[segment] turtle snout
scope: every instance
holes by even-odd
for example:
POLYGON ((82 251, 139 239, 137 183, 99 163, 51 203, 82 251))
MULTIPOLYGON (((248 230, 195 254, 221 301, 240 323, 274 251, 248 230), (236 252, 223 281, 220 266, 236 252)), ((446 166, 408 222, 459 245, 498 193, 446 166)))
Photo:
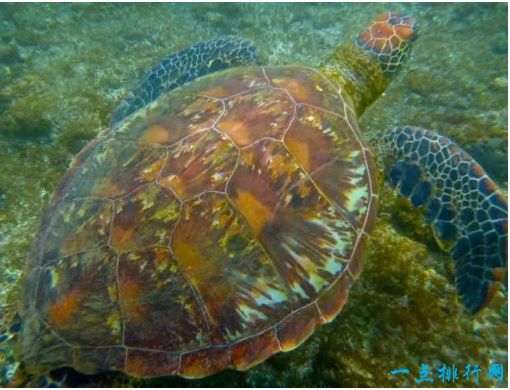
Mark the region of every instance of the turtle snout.
POLYGON ((395 34, 402 40, 415 40, 418 35, 419 26, 415 18, 411 16, 403 16, 397 12, 391 12, 380 15, 387 18, 387 23, 392 26, 393 26, 395 34))

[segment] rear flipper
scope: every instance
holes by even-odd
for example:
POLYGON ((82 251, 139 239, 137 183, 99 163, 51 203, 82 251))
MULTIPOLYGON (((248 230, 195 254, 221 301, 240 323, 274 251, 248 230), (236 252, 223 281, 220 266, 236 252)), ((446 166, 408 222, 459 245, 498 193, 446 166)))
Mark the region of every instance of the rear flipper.
POLYGON ((0 386, 5 387, 22 387, 26 386, 31 387, 64 387, 67 375, 66 369, 61 369, 55 370, 45 376, 35 377, 31 378, 26 376, 22 369, 17 369, 20 365, 16 359, 15 352, 17 337, 21 328, 21 318, 16 314, 7 328, 0 330, 0 386))
POLYGON ((227 36, 196 44, 164 58, 161 63, 154 67, 120 104, 114 112, 111 124, 113 126, 128 116, 156 99, 162 94, 189 82, 201 76, 231 67, 257 63, 257 51, 250 41, 230 36, 227 36))
POLYGON ((17 337, 21 327, 21 318, 16 314, 12 321, 6 329, 2 329, 0 333, 0 386, 15 387, 25 386, 34 387, 62 387, 65 383, 65 373, 63 376, 58 369, 55 374, 52 373, 46 376, 33 378, 30 381, 19 368, 19 364, 16 360, 15 352, 17 337))
POLYGON ((16 360, 15 354, 16 336, 19 332, 21 325, 21 321, 18 315, 15 315, 15 317, 6 329, 0 329, 0 385, 4 386, 10 383, 14 376, 19 365, 19 364, 16 360))
POLYGON ((383 137, 384 154, 392 159, 387 170, 390 184, 404 196, 409 198, 415 207, 424 206, 426 222, 430 223, 435 237, 441 248, 450 252, 455 262, 457 291, 461 294, 463 304, 472 312, 476 312, 489 302, 506 278, 507 264, 507 199, 476 161, 469 155, 449 139, 432 131, 414 127, 406 126, 393 129, 383 137))
POLYGON ((43 377, 37 378, 36 381, 40 383, 31 383, 31 386, 37 387, 50 388, 54 388, 67 387, 66 382, 68 370, 67 368, 62 368, 60 369, 54 370, 43 377))

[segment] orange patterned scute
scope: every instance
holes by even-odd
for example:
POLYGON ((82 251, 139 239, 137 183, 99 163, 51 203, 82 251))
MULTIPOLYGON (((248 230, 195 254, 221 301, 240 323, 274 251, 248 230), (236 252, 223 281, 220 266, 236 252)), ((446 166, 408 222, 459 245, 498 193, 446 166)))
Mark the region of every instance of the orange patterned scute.
POLYGON ((296 119, 286 134, 284 141, 302 167, 307 167, 313 180, 327 199, 335 204, 350 223, 358 225, 362 223, 370 200, 370 189, 358 184, 366 182, 371 185, 367 167, 368 163, 356 124, 351 125, 346 119, 338 115, 326 112, 310 106, 302 106, 298 108, 296 119), (314 151, 312 153, 303 153, 302 149, 314 151))
POLYGON ((54 331, 70 343, 75 343, 79 345, 91 346, 112 345, 118 345, 121 341, 121 315, 118 305, 118 293, 115 281, 115 274, 111 272, 110 267, 115 264, 115 256, 112 251, 103 248, 70 256, 50 265, 40 273, 37 297, 35 304, 43 320, 52 326, 54 331))
MULTIPOLYGON (((350 250, 355 244, 355 221, 338 207, 334 207, 315 185, 308 173, 302 169, 297 159, 283 145, 271 140, 264 140, 242 151, 237 169, 228 186, 228 193, 234 204, 249 224, 285 280, 291 293, 291 299, 297 305, 301 305, 315 298, 343 269, 349 258, 350 250)), ((351 177, 350 173, 346 172, 344 177, 351 177)))
POLYGON ((69 183, 66 195, 70 198, 80 198, 87 197, 105 200, 124 196, 141 186, 150 183, 158 176, 160 169, 166 158, 166 149, 159 145, 139 143, 131 141, 109 138, 99 145, 89 157, 87 164, 79 169, 73 180, 69 183))
MULTIPOLYGON (((235 68, 199 79, 156 100, 95 142, 66 176, 42 228, 24 302, 31 322, 44 321, 64 345, 59 356, 44 342, 21 354, 28 366, 38 370, 48 354, 62 366, 71 366, 88 374, 104 370, 118 370, 136 377, 175 375, 196 379, 229 368, 246 370, 278 352, 296 348, 321 324, 332 320, 342 308, 359 267, 375 212, 375 180, 372 162, 351 112, 350 101, 319 71, 298 67, 235 68), (74 347, 74 358, 65 354, 66 342, 74 347)), ((50 330, 41 329, 28 336, 36 338, 50 330)))
POLYGON ((152 351, 133 349, 129 349, 127 352, 126 364, 125 369, 126 373, 135 377, 156 377, 177 374, 179 363, 179 355, 161 351, 152 351))
POLYGON ((123 371, 126 360, 126 348, 122 346, 113 346, 111 347, 105 347, 101 349, 101 354, 97 354, 97 348, 91 347, 82 347, 73 350, 73 358, 75 362, 73 366, 76 370, 85 374, 92 374, 98 371, 103 371, 107 370, 112 371, 123 371))
POLYGON ((259 363, 275 353, 280 351, 280 346, 279 341, 276 335, 276 329, 271 329, 259 336, 254 337, 238 342, 232 349, 232 361, 235 368, 239 370, 246 370, 259 363))
POLYGON ((158 181, 161 185, 170 189, 181 199, 185 200, 207 191, 223 191, 227 181, 235 167, 238 150, 228 137, 212 130, 195 134, 176 144, 169 149, 169 154, 158 181))
POLYGON ((349 289, 352 283, 349 276, 346 272, 327 290, 325 292, 317 302, 318 309, 320 310, 321 316, 323 322, 330 322, 336 317, 346 303, 349 293, 349 289))
POLYGON ((280 139, 293 116, 293 104, 287 93, 277 90, 273 90, 266 88, 256 90, 252 92, 240 94, 232 97, 226 100, 226 112, 217 125, 218 129, 231 138, 238 147, 244 147, 258 140, 263 137, 271 137, 276 139, 280 139))
POLYGON ((154 246, 163 246, 167 245, 170 238, 170 230, 180 217, 180 210, 181 204, 173 193, 154 184, 150 184, 142 187, 116 202, 115 213, 111 224, 110 245, 117 253, 121 253, 143 247, 154 246))
POLYGON ((240 211, 245 217, 247 221, 254 230, 257 235, 261 232, 262 228, 272 219, 272 213, 270 209, 265 206, 253 195, 246 191, 240 191, 237 196, 237 201, 236 203, 240 211))
POLYGON ((58 210, 56 210, 54 217, 54 225, 47 237, 48 242, 45 247, 41 252, 43 264, 57 260, 67 256, 81 252, 98 248, 107 244, 110 232, 110 227, 113 211, 113 203, 109 201, 97 200, 78 200, 69 202, 63 202, 58 210))
POLYGON ((279 274, 277 269, 262 247, 244 219, 229 202, 227 198, 218 194, 208 194, 189 202, 183 211, 184 216, 174 232, 171 246, 180 268, 184 271, 203 302, 212 337, 224 342, 230 342, 263 330, 267 325, 268 320, 283 317, 290 309, 284 282, 279 274))
POLYGON ((144 111, 144 115, 135 115, 121 127, 115 131, 115 139, 125 141, 135 141, 148 144, 164 146, 168 146, 195 132, 209 128, 216 122, 222 113, 223 106, 222 101, 209 97, 184 94, 175 99, 175 96, 165 96, 161 98, 160 104, 148 106, 144 111))
POLYGON ((49 317, 52 324, 58 327, 67 325, 72 319, 77 310, 80 308, 80 291, 76 289, 70 292, 52 305, 49 310, 49 317))
POLYGON ((315 329, 316 326, 321 323, 321 317, 316 305, 312 304, 304 307, 296 311, 283 321, 277 325, 277 336, 279 340, 282 351, 288 351, 295 348, 308 338, 315 329))
POLYGON ((139 138, 142 142, 162 144, 167 143, 171 140, 169 132, 165 128, 160 125, 154 125, 149 127, 145 133, 139 138))
POLYGON ((179 370, 179 375, 189 378, 199 378, 213 374, 222 370, 230 365, 231 361, 231 352, 230 348, 217 348, 212 347, 186 353, 182 355, 179 370))
POLYGON ((152 249, 143 249, 123 254, 119 259, 119 298, 124 317, 124 344, 129 347, 148 348, 158 350, 177 350, 183 347, 191 348, 200 346, 207 342, 207 325, 202 313, 200 305, 195 301, 193 291, 188 281, 181 275, 176 261, 167 248, 156 248, 152 249), (157 260, 146 264, 145 259, 157 260))
POLYGON ((219 74, 213 74, 213 75, 203 79, 203 83, 195 83, 196 88, 190 88, 197 94, 201 96, 210 97, 221 99, 226 99, 234 95, 245 92, 249 90, 253 90, 267 86, 267 81, 261 67, 244 67, 242 72, 238 72, 232 77, 233 73, 230 71, 219 74))
POLYGON ((265 73, 270 82, 273 87, 280 88, 286 91, 296 103, 306 104, 327 110, 332 109, 339 114, 344 115, 344 99, 337 87, 317 70, 308 68, 287 66, 289 67, 285 67, 265 68, 265 73))

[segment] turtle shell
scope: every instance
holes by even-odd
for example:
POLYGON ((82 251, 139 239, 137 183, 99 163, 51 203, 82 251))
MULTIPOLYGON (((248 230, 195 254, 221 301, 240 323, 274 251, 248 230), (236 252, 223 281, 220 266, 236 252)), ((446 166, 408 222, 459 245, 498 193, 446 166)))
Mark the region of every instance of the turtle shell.
POLYGON ((228 367, 244 371, 277 352, 293 349, 305 340, 319 324, 331 321, 345 304, 350 286, 360 269, 360 261, 375 214, 376 204, 375 174, 370 153, 363 144, 350 100, 318 71, 300 67, 244 67, 213 74, 163 96, 113 128, 102 133, 78 155, 58 189, 42 223, 26 275, 20 356, 29 372, 41 374, 57 367, 70 366, 86 374, 112 369, 140 377, 171 375, 200 378, 228 367))

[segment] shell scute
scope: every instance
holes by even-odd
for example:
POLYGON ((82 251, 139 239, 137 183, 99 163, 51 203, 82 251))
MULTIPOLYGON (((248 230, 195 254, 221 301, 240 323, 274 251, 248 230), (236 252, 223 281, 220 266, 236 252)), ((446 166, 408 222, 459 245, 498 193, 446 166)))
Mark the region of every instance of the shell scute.
POLYGON ((333 110, 343 116, 345 104, 344 99, 337 88, 317 70, 300 67, 275 67, 273 68, 265 68, 265 72, 270 83, 273 87, 285 89, 292 97, 296 103, 302 103, 312 105, 327 110, 333 110))
POLYGON ((116 256, 107 246, 94 250, 80 253, 61 259, 58 263, 42 268, 39 279, 37 292, 36 307, 43 321, 68 342, 73 344, 87 346, 117 345, 121 343, 122 325, 121 313, 119 308, 116 275, 111 270, 115 268, 116 262, 116 256))
POLYGON ((238 166, 229 183, 227 190, 237 208, 247 221, 258 236, 264 226, 272 219, 275 209, 280 202, 284 192, 292 185, 306 178, 305 174, 293 160, 286 150, 283 144, 269 140, 263 140, 241 151, 238 166))
POLYGON ((23 360, 24 368, 29 372, 35 374, 46 374, 56 367, 60 367, 67 366, 73 362, 73 355, 76 348, 66 342, 50 329, 48 325, 43 322, 37 312, 32 311, 25 316, 21 337, 20 352, 23 356, 23 360), (32 334, 36 334, 37 338, 30 337, 32 334))
POLYGON ((45 246, 40 250, 41 261, 41 265, 45 265, 51 262, 76 253, 91 250, 108 244, 111 220, 113 215, 113 202, 101 200, 89 200, 85 199, 66 202, 62 204, 55 210, 50 228, 48 229, 45 238, 45 246))
POLYGON ((231 349, 226 347, 210 347, 207 348, 182 354, 179 370, 179 375, 189 378, 199 378, 216 373, 230 366, 232 361, 231 349))
POLYGON ((225 196, 217 194, 206 194, 185 205, 183 217, 173 234, 171 247, 180 267, 187 275, 201 297, 210 322, 212 342, 218 344, 234 341, 265 329, 268 323, 282 317, 290 311, 286 288, 277 270, 244 220, 232 206, 225 196))
POLYGON ((170 375, 174 375, 178 373, 179 363, 179 355, 162 351, 155 351, 135 349, 128 349, 127 354, 125 372, 130 375, 136 377, 153 377, 170 375))
POLYGON ((320 314, 315 304, 306 306, 297 311, 292 313, 289 317, 277 325, 277 335, 282 351, 288 351, 294 349, 310 336, 317 326, 322 322, 320 314))
POLYGON ((287 132, 284 141, 293 155, 306 170, 310 172, 311 177, 321 191, 344 215, 354 227, 362 227, 369 209, 369 203, 374 190, 369 184, 376 182, 372 176, 375 171, 371 171, 367 165, 367 160, 357 127, 356 122, 350 123, 344 117, 311 107, 302 105, 298 107, 296 119, 287 132))
POLYGON ((118 128, 114 130, 114 137, 118 140, 128 140, 142 143, 155 144, 163 146, 168 146, 195 132, 212 127, 222 114, 223 110, 223 105, 221 101, 211 98, 188 93, 177 96, 171 95, 163 97, 131 117, 118 128))
POLYGON ((125 253, 119 256, 118 276, 119 280, 119 293, 124 322, 124 344, 128 347, 170 351, 177 353, 182 350, 196 348, 208 342, 208 330, 200 307, 188 282, 182 275, 176 262, 168 248, 157 247, 125 253))
POLYGON ((248 222, 284 278, 292 294, 294 306, 298 307, 314 299, 343 269, 350 256, 350 251, 353 247, 356 235, 349 223, 320 193, 314 184, 285 148, 283 144, 268 140, 264 140, 242 151, 238 167, 228 186, 228 192, 240 213, 248 222))
POLYGON ((84 347, 76 348, 73 353, 74 368, 80 372, 87 374, 93 374, 98 372, 107 370, 122 371, 124 370, 126 357, 126 348, 122 346, 113 346, 111 347, 84 347))
POLYGON ((297 302, 295 306, 299 307, 317 298, 322 292, 344 269, 349 260, 351 251, 356 239, 356 233, 340 213, 322 196, 311 182, 307 180, 289 190, 283 197, 284 201, 275 212, 271 222, 266 225, 261 234, 260 239, 270 255, 279 266, 285 276, 297 302))
POLYGON ((235 167, 238 154, 238 150, 232 143, 227 136, 212 130, 208 130, 193 135, 179 142, 169 149, 169 154, 158 181, 163 186, 171 189, 180 199, 185 200, 204 192, 211 191, 224 191, 227 182, 235 167))
POLYGON ((202 78, 192 85, 190 89, 200 96, 224 99, 239 93, 249 90, 267 86, 268 82, 261 67, 244 67, 242 68, 235 68, 223 73, 210 75, 206 77, 202 78))
POLYGON ((352 279, 348 273, 344 273, 324 292, 317 302, 317 306, 324 322, 330 322, 336 317, 346 303, 349 293, 349 289, 352 284, 352 279))
POLYGON ((118 253, 150 246, 167 246, 170 239, 170 233, 180 216, 181 203, 172 192, 155 184, 149 184, 138 189, 115 202, 115 208, 109 243, 112 248, 118 253))
POLYGON ((285 91, 264 88, 251 91, 231 97, 225 102, 226 108, 225 113, 219 121, 217 125, 218 129, 229 136, 239 147, 244 147, 264 137, 269 137, 277 139, 281 139, 285 130, 291 122, 294 112, 294 104, 285 91))
POLYGON ((154 181, 158 176, 166 157, 166 148, 150 145, 146 145, 128 141, 109 138, 97 146, 96 150, 91 153, 85 164, 77 169, 77 174, 70 180, 64 196, 69 199, 89 197, 96 198, 115 198, 126 194, 145 184, 154 181))
POLYGON ((238 370, 246 370, 263 361, 275 353, 280 351, 280 345, 277 337, 275 328, 271 328, 260 335, 243 340, 239 342, 232 347, 232 365, 238 370))

